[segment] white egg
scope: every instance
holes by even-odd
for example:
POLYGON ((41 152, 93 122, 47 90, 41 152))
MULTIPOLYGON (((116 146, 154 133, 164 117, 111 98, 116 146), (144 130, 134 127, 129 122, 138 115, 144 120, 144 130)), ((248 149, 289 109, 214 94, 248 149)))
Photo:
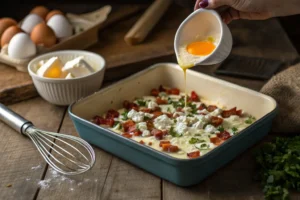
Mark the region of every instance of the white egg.
POLYGON ((66 18, 62 15, 55 15, 49 19, 47 23, 48 26, 52 28, 55 33, 56 37, 58 38, 62 38, 69 37, 73 34, 73 30, 72 26, 66 18))
POLYGON ((21 29, 28 33, 31 33, 32 29, 38 24, 44 21, 41 17, 35 14, 30 14, 26 16, 21 25, 21 29))
POLYGON ((36 53, 36 46, 30 38, 30 37, 28 34, 24 33, 17 33, 17 34, 13 36, 8 45, 8 55, 13 58, 19 59, 23 59, 28 58, 35 55, 36 53))

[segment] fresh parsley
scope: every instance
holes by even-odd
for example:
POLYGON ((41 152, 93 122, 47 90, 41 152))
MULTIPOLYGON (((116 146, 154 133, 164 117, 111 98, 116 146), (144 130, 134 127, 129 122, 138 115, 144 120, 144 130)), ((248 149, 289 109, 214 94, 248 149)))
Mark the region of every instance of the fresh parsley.
POLYGON ((139 99, 138 98, 137 103, 139 106, 146 106, 146 101, 139 99))
POLYGON ((183 135, 178 134, 174 129, 172 126, 169 132, 169 134, 173 137, 180 137, 183 135))
POLYGON ((217 130, 220 132, 224 132, 225 130, 223 126, 219 126, 217 130))
POLYGON ((201 143, 205 142, 205 140, 201 140, 198 138, 194 138, 194 137, 190 139, 189 142, 191 144, 201 143))
POLYGON ((128 119, 127 114, 128 116, 128 112, 126 111, 121 114, 122 116, 122 120, 127 120, 128 119))
POLYGON ((169 106, 167 109, 167 112, 171 112, 171 108, 169 106))
POLYGON ((292 138, 287 138, 277 137, 274 141, 263 144, 260 148, 255 151, 255 158, 258 168, 258 177, 264 187, 263 191, 266 199, 268 200, 275 199, 285 200, 289 199, 289 189, 294 189, 300 192, 300 135, 292 138))
POLYGON ((238 129, 236 127, 232 127, 232 129, 231 129, 234 135, 237 134, 238 129))
POLYGON ((247 124, 251 124, 257 119, 255 117, 251 116, 250 115, 246 121, 245 119, 245 123, 247 124))
POLYGON ((152 119, 146 116, 144 118, 145 121, 151 120, 149 119, 152 119))

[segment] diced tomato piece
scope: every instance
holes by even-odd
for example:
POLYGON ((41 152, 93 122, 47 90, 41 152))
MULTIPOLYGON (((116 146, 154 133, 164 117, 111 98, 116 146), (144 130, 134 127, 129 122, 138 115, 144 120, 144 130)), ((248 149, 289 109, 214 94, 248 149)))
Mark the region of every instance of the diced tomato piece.
POLYGON ((113 127, 114 123, 114 119, 105 119, 106 121, 106 125, 111 126, 109 127, 113 127))
POLYGON ((227 131, 223 131, 225 132, 218 133, 217 136, 219 138, 223 140, 227 140, 227 139, 231 138, 230 132, 229 134, 227 131))
POLYGON ((166 100, 164 100, 159 97, 156 98, 156 103, 159 105, 163 104, 167 104, 169 102, 166 100))
POLYGON ((128 133, 124 133, 121 135, 127 138, 131 138, 132 136, 132 135, 128 133))
POLYGON ((115 110, 111 109, 107 111, 106 117, 107 119, 112 118, 118 118, 119 116, 119 112, 115 110))
POLYGON ((159 92, 166 92, 167 91, 161 84, 159 87, 159 92))
POLYGON ((95 116, 93 119, 94 123, 98 125, 105 124, 106 124, 106 121, 103 117, 99 116, 95 116))
POLYGON ((233 108, 229 110, 225 110, 222 112, 222 116, 223 118, 227 118, 231 116, 232 115, 236 115, 236 107, 233 108))
POLYGON ((187 156, 190 158, 196 158, 200 156, 200 151, 197 151, 193 152, 187 153, 187 156))
POLYGON ((150 113, 151 111, 151 109, 147 108, 143 108, 139 110, 146 113, 150 113))
POLYGON ((216 145, 219 145, 223 142, 222 139, 221 139, 218 137, 212 137, 211 139, 210 137, 210 142, 216 145))
POLYGON ((142 135, 142 132, 140 130, 135 130, 129 133, 133 134, 134 136, 138 136, 142 135))
POLYGON ((163 134, 164 135, 168 135, 170 133, 166 130, 162 130, 163 134))
POLYGON ((122 125, 125 132, 128 132, 130 127, 134 127, 133 126, 135 127, 135 122, 131 120, 129 120, 124 123, 122 124, 124 125, 122 125))
POLYGON ((159 90, 155 89, 152 89, 151 91, 151 95, 154 96, 158 96, 159 94, 159 90))
POLYGON ((142 140, 138 142, 141 144, 145 144, 146 143, 142 140))
POLYGON ((161 108, 159 106, 155 107, 153 110, 152 108, 153 112, 157 111, 161 111, 161 108))
POLYGON ((152 142, 149 142, 148 145, 151 146, 152 144, 152 142))
POLYGON ((151 132, 152 135, 156 137, 155 138, 158 140, 161 140, 162 139, 164 134, 163 133, 161 130, 153 129, 151 132))
POLYGON ((163 144, 170 144, 170 141, 160 141, 159 147, 160 146, 161 148, 163 144))
POLYGON ((128 133, 135 132, 137 130, 136 127, 136 125, 135 125, 128 127, 127 133, 128 131, 128 133))
POLYGON ((205 104, 201 104, 198 109, 199 110, 203 110, 207 108, 205 104))
POLYGON ((134 110, 138 111, 139 109, 138 105, 132 102, 130 102, 126 100, 123 102, 123 107, 128 110, 134 109, 134 110))
POLYGON ((180 90, 177 88, 173 88, 168 90, 168 94, 177 95, 181 94, 180 93, 180 90))
POLYGON ((148 121, 146 122, 147 126, 147 129, 150 131, 152 131, 154 127, 154 125, 152 121, 148 121))
POLYGON ((169 144, 162 144, 162 147, 163 151, 175 153, 173 152, 177 152, 179 150, 178 146, 173 145, 169 144))
POLYGON ((222 124, 223 123, 223 119, 215 116, 212 116, 211 119, 211 124, 216 127, 222 124))
POLYGON ((192 90, 190 99, 195 102, 199 102, 200 101, 199 97, 195 91, 193 91, 192 90))
POLYGON ((207 111, 212 112, 218 108, 218 107, 214 105, 210 105, 207 107, 207 111))
POLYGON ((155 118, 159 116, 163 115, 163 112, 159 111, 156 111, 151 114, 155 115, 152 117, 155 118))

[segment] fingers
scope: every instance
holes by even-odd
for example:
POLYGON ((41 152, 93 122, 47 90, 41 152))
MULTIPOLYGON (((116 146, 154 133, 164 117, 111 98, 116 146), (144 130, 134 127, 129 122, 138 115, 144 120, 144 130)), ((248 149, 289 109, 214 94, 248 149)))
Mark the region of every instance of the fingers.
POLYGON ((229 8, 229 9, 220 14, 222 19, 224 23, 229 24, 231 21, 239 19, 254 20, 263 20, 267 19, 271 17, 268 13, 263 13, 245 12, 241 12, 232 8, 229 8))
POLYGON ((195 4, 194 10, 195 8, 195 10, 201 8, 206 8, 213 9, 223 6, 232 6, 235 2, 235 0, 197 0, 195 4))
POLYGON ((194 10, 196 10, 200 8, 200 4, 201 0, 197 0, 194 7, 194 10))

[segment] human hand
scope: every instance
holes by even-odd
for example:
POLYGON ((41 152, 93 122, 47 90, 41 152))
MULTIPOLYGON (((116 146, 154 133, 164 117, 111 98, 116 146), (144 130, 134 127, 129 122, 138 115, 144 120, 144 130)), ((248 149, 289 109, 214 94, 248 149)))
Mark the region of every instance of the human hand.
POLYGON ((288 0, 284 1, 280 0, 197 0, 195 6, 195 10, 201 8, 213 9, 217 10, 220 14, 224 22, 228 24, 233 20, 239 19, 260 20, 264 20, 272 17, 292 15, 300 13, 300 0, 288 0))

